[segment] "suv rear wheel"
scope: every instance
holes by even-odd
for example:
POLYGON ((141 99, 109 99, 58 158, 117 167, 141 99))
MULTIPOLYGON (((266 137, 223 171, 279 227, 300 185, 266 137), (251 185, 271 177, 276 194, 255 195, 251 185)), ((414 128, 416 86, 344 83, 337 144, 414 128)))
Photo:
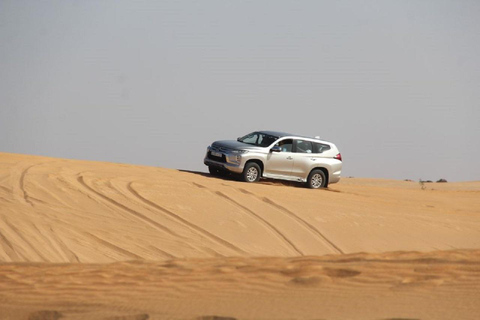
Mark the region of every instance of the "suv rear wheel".
POLYGON ((307 185, 308 187, 313 189, 324 188, 326 187, 326 178, 324 173, 322 170, 316 169, 311 172, 309 176, 307 181, 307 185))
POLYGON ((253 162, 249 162, 244 168, 242 175, 242 179, 246 182, 255 182, 259 181, 261 174, 261 170, 258 164, 257 164, 253 162))

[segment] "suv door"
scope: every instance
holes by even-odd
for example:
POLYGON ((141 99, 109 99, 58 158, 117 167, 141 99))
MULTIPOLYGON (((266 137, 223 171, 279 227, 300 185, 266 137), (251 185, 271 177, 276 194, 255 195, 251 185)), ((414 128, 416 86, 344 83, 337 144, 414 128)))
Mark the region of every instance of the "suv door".
POLYGON ((316 167, 326 156, 322 153, 325 151, 330 150, 330 146, 326 144, 314 142, 309 141, 300 139, 295 139, 294 142, 293 149, 295 153, 293 155, 294 160, 294 164, 291 175, 298 178, 306 179, 312 168, 316 167))
POLYGON ((282 151, 280 152, 269 152, 266 161, 264 172, 266 175, 279 176, 287 177, 291 175, 292 168, 294 163, 293 158, 293 139, 286 139, 278 141, 275 145, 281 147, 282 151))
POLYGON ((291 175, 298 178, 305 179, 308 175, 313 165, 317 159, 318 154, 314 154, 314 144, 310 141, 299 139, 294 139, 294 150, 295 152, 293 156, 294 160, 294 164, 291 175))

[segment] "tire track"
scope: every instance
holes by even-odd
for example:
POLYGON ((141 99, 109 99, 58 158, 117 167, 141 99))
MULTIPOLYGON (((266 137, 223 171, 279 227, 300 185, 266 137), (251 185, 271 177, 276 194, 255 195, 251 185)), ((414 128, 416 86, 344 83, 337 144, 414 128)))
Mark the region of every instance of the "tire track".
POLYGON ((88 232, 84 232, 84 234, 98 242, 107 247, 117 252, 136 260, 145 260, 144 258, 129 251, 113 244, 88 232))
POLYGON ((22 194, 22 197, 26 203, 33 207, 34 206, 33 202, 30 201, 27 193, 25 190, 25 178, 26 176, 28 171, 33 167, 42 164, 35 164, 29 166, 21 172, 21 174, 19 180, 19 188, 22 194))
MULTIPOLYGON (((47 194, 55 201, 49 202, 49 201, 34 197, 30 195, 29 198, 34 202, 38 202, 45 205, 54 206, 61 206, 65 208, 69 208, 72 209, 72 207, 62 199, 60 192, 58 195, 54 192, 51 191, 46 187, 42 184, 38 185, 37 183, 36 188, 39 192, 43 192, 47 194)), ((56 179, 55 183, 59 185, 62 184, 67 186, 72 189, 72 186, 65 181, 62 180, 57 177, 54 179, 56 179)))
POLYGON ((2 246, 4 250, 7 255, 13 262, 20 261, 20 258, 10 241, 3 235, 1 231, 0 232, 0 243, 2 246))
POLYGON ((276 203, 270 199, 266 197, 260 197, 244 189, 240 188, 239 191, 243 193, 251 196, 263 202, 268 204, 278 210, 286 214, 311 231, 315 235, 325 242, 335 251, 341 254, 344 254, 344 251, 336 245, 314 226, 298 216, 293 212, 282 206, 276 203))
MULTIPOLYGON (((15 201, 11 199, 9 199, 3 196, 0 196, 0 200, 11 203, 14 203, 15 201)), ((0 190, 4 189, 5 190, 7 194, 11 195, 11 191, 8 189, 0 186, 0 190)))
POLYGON ((238 254, 244 255, 248 253, 233 244, 223 239, 200 227, 192 223, 169 210, 145 198, 136 191, 132 186, 132 181, 127 186, 128 189, 134 196, 145 204, 156 209, 156 210, 161 212, 167 215, 186 227, 197 232, 207 238, 222 245, 227 248, 234 251, 238 254))
POLYGON ((6 219, 4 218, 3 220, 6 225, 25 243, 31 248, 36 255, 45 262, 49 262, 49 260, 32 244, 20 231, 17 227, 12 224, 6 219))
POLYGON ((147 247, 149 247, 152 250, 158 252, 170 259, 176 259, 177 257, 155 246, 151 245, 147 247))
POLYGON ((176 237, 183 238, 181 236, 170 229, 157 222, 146 216, 108 197, 97 191, 88 185, 84 180, 83 176, 79 176, 77 179, 80 185, 87 189, 90 192, 116 207, 121 209, 126 212, 141 220, 151 226, 157 229, 176 237))
POLYGON ((345 254, 345 252, 338 247, 336 244, 329 239, 321 232, 315 227, 311 224, 304 220, 298 216, 293 212, 278 204, 266 197, 265 197, 261 200, 275 208, 289 215, 300 223, 302 224, 316 234, 322 239, 328 243, 331 247, 341 254, 345 254))
POLYGON ((193 182, 191 182, 193 185, 201 189, 208 189, 206 187, 200 184, 193 182))
MULTIPOLYGON (((297 247, 296 247, 294 243, 272 224, 265 219, 260 216, 250 209, 246 207, 219 191, 213 191, 206 187, 200 184, 193 182, 191 182, 195 187, 206 190, 217 195, 239 207, 253 216, 263 224, 265 225, 282 239, 289 246, 300 255, 302 256, 305 254, 297 247)), ((249 195, 252 193, 247 191, 249 195)), ((228 184, 227 186, 231 187, 228 184)))
MULTIPOLYGON (((31 225, 33 228, 45 242, 49 245, 52 250, 52 252, 56 253, 59 257, 62 257, 62 253, 58 250, 52 242, 52 241, 49 237, 45 236, 35 223, 31 223, 31 225)), ((50 260, 49 262, 51 262, 50 260)))
POLYGON ((11 175, 7 174, 0 177, 0 184, 4 184, 2 183, 7 180, 10 176, 11 175))
MULTIPOLYGON (((51 165, 55 163, 62 163, 67 162, 64 160, 57 161, 53 161, 37 163, 29 166, 22 171, 20 175, 18 186, 21 194, 21 198, 23 198, 25 202, 29 204, 33 207, 35 206, 35 202, 39 202, 44 204, 48 204, 48 202, 41 200, 29 195, 25 189, 25 180, 28 172, 34 167, 40 166, 46 164, 51 165)), ((66 204, 53 193, 49 192, 41 185, 37 185, 36 188, 41 189, 45 191, 55 198, 58 202, 67 207, 69 206, 66 204)))
MULTIPOLYGON (((81 230, 77 230, 78 226, 70 223, 66 221, 58 220, 57 223, 63 225, 63 227, 67 232, 71 234, 73 239, 84 239, 87 237, 99 242, 105 246, 117 252, 125 255, 137 260, 146 260, 146 259, 131 252, 127 250, 115 245, 88 232, 81 230)), ((51 227, 52 234, 55 238, 59 244, 66 252, 70 256, 71 260, 75 259, 76 261, 80 263, 80 259, 73 251, 69 249, 67 245, 62 241, 59 238, 51 227)), ((118 261, 103 252, 101 252, 102 255, 111 259, 118 261)))
MULTIPOLYGON (((124 250, 126 255, 133 255, 135 254, 126 250, 96 236, 82 230, 82 228, 77 225, 72 223, 65 220, 57 220, 56 223, 62 226, 60 228, 70 234, 70 239, 84 239, 87 237, 96 240, 100 239, 100 242, 106 246, 116 251, 124 250)), ((71 262, 84 262, 76 255, 74 251, 69 248, 60 238, 54 230, 50 227, 53 236, 57 242, 69 257, 71 262)), ((101 251, 103 256, 107 257, 111 259, 113 258, 101 251)), ((141 260, 145 260, 145 258, 140 257, 141 260)), ((132 258, 137 259, 136 257, 132 256, 132 258)), ((114 259, 112 260, 119 261, 114 259)))
MULTIPOLYGON (((52 227, 51 225, 49 228, 54 241, 56 241, 59 245, 65 252, 71 262, 81 262, 79 257, 63 242, 52 227)), ((78 225, 74 225, 64 220, 58 219, 55 223, 61 225, 62 230, 67 232, 70 236, 70 238, 77 239, 81 238, 84 235, 77 230, 78 225), (76 236, 72 235, 76 233, 76 236)), ((59 212, 61 211, 56 211, 59 212)))
MULTIPOLYGON (((33 207, 35 206, 35 202, 39 202, 43 204, 48 204, 48 202, 41 200, 29 195, 25 189, 25 181, 28 171, 30 171, 33 167, 40 166, 46 164, 52 165, 53 163, 64 162, 66 161, 61 160, 63 161, 54 161, 38 163, 31 165, 25 169, 24 169, 20 175, 18 186, 19 189, 21 194, 21 198, 27 203, 31 206, 33 207)), ((50 192, 47 191, 42 185, 38 185, 37 188, 46 191, 60 203, 65 206, 68 207, 68 205, 66 204, 54 194, 50 192)))
POLYGON ((277 228, 271 223, 256 213, 252 210, 243 205, 229 197, 223 193, 219 191, 215 191, 214 193, 219 196, 238 207, 247 212, 253 216, 259 221, 263 224, 267 226, 267 228, 271 230, 276 234, 289 246, 300 255, 304 256, 304 253, 298 248, 295 245, 292 241, 277 228))
POLYGON ((51 226, 50 229, 52 236, 56 242, 64 252, 68 258, 70 262, 75 262, 80 263, 80 260, 76 254, 58 237, 56 233, 51 226))

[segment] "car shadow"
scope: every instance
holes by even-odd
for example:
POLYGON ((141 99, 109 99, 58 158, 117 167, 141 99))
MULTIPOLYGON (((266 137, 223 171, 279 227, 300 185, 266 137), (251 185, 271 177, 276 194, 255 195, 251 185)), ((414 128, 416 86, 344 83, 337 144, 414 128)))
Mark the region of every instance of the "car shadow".
MULTIPOLYGON (((226 172, 226 173, 219 175, 212 175, 209 173, 197 171, 178 169, 178 171, 193 174, 199 175, 211 179, 219 179, 227 181, 231 181, 242 182, 240 176, 235 174, 226 172)), ((286 186, 300 188, 306 188, 304 184, 300 182, 286 181, 279 180, 266 178, 262 178, 258 183, 259 184, 273 186, 286 186)))

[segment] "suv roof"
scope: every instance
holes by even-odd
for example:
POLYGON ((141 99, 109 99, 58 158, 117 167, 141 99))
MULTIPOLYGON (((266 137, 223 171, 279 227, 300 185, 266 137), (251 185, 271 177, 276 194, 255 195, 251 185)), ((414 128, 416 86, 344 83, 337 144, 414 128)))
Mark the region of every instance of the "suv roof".
POLYGON ((294 136, 293 134, 282 132, 275 131, 261 130, 256 132, 263 133, 274 136, 281 138, 279 137, 290 136, 294 136))
POLYGON ((324 140, 313 137, 304 136, 300 135, 283 132, 274 131, 262 130, 257 132, 263 133, 281 138, 287 136, 289 136, 301 138, 305 138, 312 139, 320 141, 325 142, 324 140))

